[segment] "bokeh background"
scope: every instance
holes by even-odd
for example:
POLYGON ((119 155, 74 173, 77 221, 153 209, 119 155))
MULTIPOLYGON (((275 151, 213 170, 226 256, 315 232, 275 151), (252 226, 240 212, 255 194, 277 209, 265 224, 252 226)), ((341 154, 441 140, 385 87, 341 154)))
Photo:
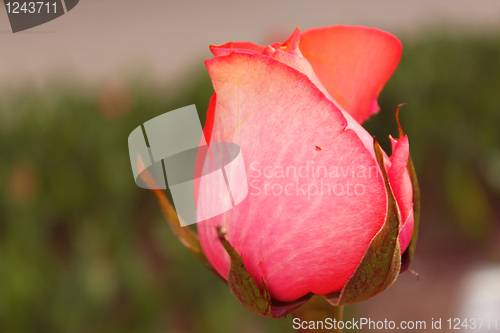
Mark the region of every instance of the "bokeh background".
POLYGON ((293 332, 291 319, 273 320, 257 316, 244 308, 221 282, 200 267, 172 234, 152 194, 134 185, 128 154, 127 136, 140 124, 164 112, 195 103, 203 123, 212 87, 202 61, 210 56, 208 45, 243 40, 264 44, 285 39, 296 26, 304 29, 340 23, 373 26, 392 32, 401 39, 404 49, 400 65, 379 97, 381 111, 364 125, 390 151, 388 134, 398 135, 393 113, 397 104, 405 102, 400 119, 408 136, 422 191, 422 211, 420 235, 412 273, 404 273, 387 292, 362 304, 346 307, 346 318, 370 318, 374 320, 426 320, 429 332, 431 319, 442 318, 444 332, 447 318, 488 317, 500 320, 500 19, 500 1, 486 1, 319 1, 315 2, 279 1, 270 2, 186 1, 81 0, 77 7, 59 19, 25 32, 11 34, 5 10, 0 7, 0 332, 166 332, 173 333, 196 332, 216 333, 293 332))

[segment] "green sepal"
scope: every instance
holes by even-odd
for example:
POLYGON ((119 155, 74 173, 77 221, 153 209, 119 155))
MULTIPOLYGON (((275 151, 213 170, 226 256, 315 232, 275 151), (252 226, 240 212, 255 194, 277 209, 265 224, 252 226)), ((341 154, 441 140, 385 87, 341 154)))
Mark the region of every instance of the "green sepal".
POLYGON ((420 193, 418 181, 413 162, 409 155, 407 168, 409 172, 411 182, 413 190, 413 201, 414 223, 412 238, 408 247, 402 256, 402 261, 400 273, 404 272, 409 269, 415 253, 417 239, 418 239, 419 222, 420 216, 420 193))
POLYGON ((244 306, 256 313, 269 318, 280 318, 287 315, 299 307, 312 297, 311 293, 293 302, 281 302, 273 300, 263 280, 261 289, 245 268, 242 258, 232 246, 226 238, 225 232, 220 226, 217 229, 219 239, 229 256, 231 261, 231 265, 228 275, 228 283, 233 294, 244 306))
POLYGON ((340 293, 336 292, 324 296, 333 306, 340 306, 353 304, 367 300, 385 291, 396 279, 400 272, 401 260, 401 255, 398 237, 401 218, 397 203, 388 180, 387 173, 384 164, 382 151, 377 141, 374 139, 374 146, 378 164, 382 173, 387 195, 387 202, 388 208, 384 224, 371 241, 364 255, 355 271, 344 286, 340 293))

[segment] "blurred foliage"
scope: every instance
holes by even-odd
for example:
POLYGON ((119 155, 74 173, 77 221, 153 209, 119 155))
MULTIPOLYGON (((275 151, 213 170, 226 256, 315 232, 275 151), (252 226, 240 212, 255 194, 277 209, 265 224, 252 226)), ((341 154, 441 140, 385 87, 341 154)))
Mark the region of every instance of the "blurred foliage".
POLYGON ((96 89, 83 90, 79 85, 56 83, 43 90, 30 87, 14 92, 3 91, 0 101, 0 153, 0 187, 3 191, 0 203, 0 332, 236 332, 243 323, 248 331, 270 332, 289 325, 285 321, 267 323, 265 318, 257 318, 236 301, 224 284, 203 269, 180 244, 164 221, 154 197, 150 192, 136 187, 131 172, 127 140, 131 131, 142 123, 169 110, 195 103, 200 110, 206 109, 211 92, 210 80, 206 77, 177 94, 183 98, 174 99, 164 95, 164 91, 143 83, 133 85, 114 80, 96 89))
MULTIPOLYGON (((165 224, 152 194, 134 185, 126 141, 130 132, 145 121, 163 113, 190 104, 196 103, 202 123, 212 89, 208 75, 204 72, 168 95, 169 87, 159 86, 143 79, 111 81, 91 89, 80 84, 57 81, 42 89, 27 85, 21 89, 4 88, 0 93, 0 287, 0 332, 219 332, 291 332, 292 321, 264 319, 245 309, 222 283, 202 268, 179 243, 165 224)), ((390 149, 389 141, 384 139, 388 133, 397 134, 393 111, 400 102, 408 103, 401 111, 401 124, 410 137, 411 149, 422 187, 422 237, 416 251, 452 251, 458 247, 481 253, 498 243, 500 184, 500 38, 457 38, 434 36, 418 42, 403 41, 405 47, 400 66, 380 96, 381 112, 366 123, 367 129, 378 137, 388 153, 390 149)))

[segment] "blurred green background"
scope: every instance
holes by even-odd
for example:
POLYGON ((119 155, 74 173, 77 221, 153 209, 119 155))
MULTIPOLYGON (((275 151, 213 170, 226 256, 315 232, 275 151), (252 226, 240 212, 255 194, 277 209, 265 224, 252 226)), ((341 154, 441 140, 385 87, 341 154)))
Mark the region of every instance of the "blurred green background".
MULTIPOLYGON (((169 87, 144 77, 125 77, 94 85, 58 77, 42 88, 28 83, 0 90, 0 302, 0 332, 167 332, 171 333, 194 332, 293 332, 291 319, 272 320, 260 317, 245 309, 222 283, 202 268, 179 243, 165 222, 153 194, 137 187, 133 181, 126 139, 131 131, 145 121, 170 110, 195 103, 203 123, 212 89, 206 69, 198 68, 172 94, 169 87)), ((362 304, 347 308, 347 317, 378 317, 383 307, 389 319, 426 320, 440 315, 461 316, 460 297, 462 278, 479 263, 500 264, 500 35, 465 37, 442 33, 428 33, 418 38, 402 39, 404 50, 400 65, 379 98, 381 112, 366 123, 365 127, 380 140, 390 154, 389 134, 397 136, 394 111, 398 103, 408 103, 401 109, 401 122, 410 139, 411 151, 417 170, 422 192, 421 232, 413 268, 420 276, 420 280, 406 272, 386 294, 362 304), (426 312, 431 303, 437 303, 434 313, 426 312)))

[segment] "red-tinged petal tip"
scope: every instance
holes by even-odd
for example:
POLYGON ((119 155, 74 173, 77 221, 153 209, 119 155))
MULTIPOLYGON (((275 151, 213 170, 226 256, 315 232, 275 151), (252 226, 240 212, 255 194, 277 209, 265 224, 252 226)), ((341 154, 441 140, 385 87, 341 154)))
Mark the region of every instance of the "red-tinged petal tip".
POLYGON ((272 43, 274 44, 270 45, 276 49, 279 49, 285 52, 288 52, 294 54, 300 54, 299 46, 300 34, 300 29, 297 27, 289 38, 283 43, 272 43))

